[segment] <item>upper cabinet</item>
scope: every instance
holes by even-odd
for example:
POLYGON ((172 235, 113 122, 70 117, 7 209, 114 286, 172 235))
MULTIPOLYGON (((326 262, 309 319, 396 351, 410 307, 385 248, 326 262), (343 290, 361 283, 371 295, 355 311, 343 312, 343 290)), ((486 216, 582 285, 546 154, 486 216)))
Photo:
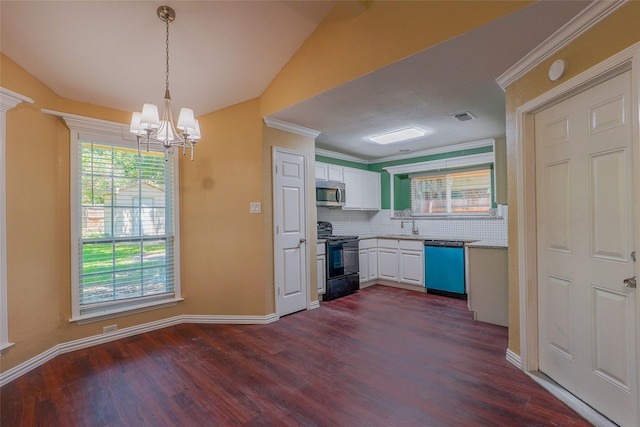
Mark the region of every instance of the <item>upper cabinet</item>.
POLYGON ((315 173, 316 179, 344 182, 343 167, 335 165, 322 163, 316 163, 315 169, 315 173))
POLYGON ((346 203, 343 209, 348 210, 381 210, 381 173, 358 169, 317 162, 315 168, 316 179, 330 180, 344 182, 346 195, 345 199, 346 203))
POLYGON ((349 168, 344 168, 344 178, 346 194, 346 202, 343 209, 370 210, 381 210, 381 185, 379 173, 349 168))

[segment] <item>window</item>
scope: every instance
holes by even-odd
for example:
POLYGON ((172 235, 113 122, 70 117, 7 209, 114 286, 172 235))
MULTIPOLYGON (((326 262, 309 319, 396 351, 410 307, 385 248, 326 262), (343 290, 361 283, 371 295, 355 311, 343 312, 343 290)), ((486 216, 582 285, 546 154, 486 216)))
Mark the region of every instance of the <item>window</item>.
POLYGON ((110 135, 74 133, 74 121, 64 117, 72 131, 72 246, 73 309, 72 318, 81 322, 113 316, 126 312, 173 304, 179 300, 178 247, 176 228, 176 161, 171 153, 138 151, 134 142, 114 138, 110 135))
POLYGON ((484 213, 489 213, 492 203, 491 168, 484 168, 477 170, 452 172, 427 175, 417 175, 411 176, 411 208, 414 213, 421 214, 462 214, 469 213, 473 214, 484 213))

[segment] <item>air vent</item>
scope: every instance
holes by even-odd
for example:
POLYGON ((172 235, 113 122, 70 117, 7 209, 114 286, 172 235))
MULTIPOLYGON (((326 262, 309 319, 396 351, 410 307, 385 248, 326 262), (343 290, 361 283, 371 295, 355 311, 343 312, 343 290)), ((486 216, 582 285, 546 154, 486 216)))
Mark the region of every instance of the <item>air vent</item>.
POLYGON ((458 113, 451 116, 452 117, 462 122, 463 122, 475 119, 476 117, 469 112, 464 112, 462 113, 458 113))

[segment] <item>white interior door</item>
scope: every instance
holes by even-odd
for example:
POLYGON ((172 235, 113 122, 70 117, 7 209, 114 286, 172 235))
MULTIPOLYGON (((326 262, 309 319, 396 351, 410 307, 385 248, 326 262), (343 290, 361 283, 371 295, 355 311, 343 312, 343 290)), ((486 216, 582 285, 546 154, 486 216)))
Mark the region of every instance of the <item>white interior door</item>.
POLYGON ((308 271, 308 252, 306 224, 307 220, 306 209, 306 181, 305 158, 302 154, 275 148, 274 153, 274 210, 275 232, 275 269, 277 308, 277 314, 281 316, 305 309, 307 305, 307 290, 309 286, 308 271))
POLYGON ((637 426, 637 371, 636 290, 623 286, 624 279, 637 275, 632 253, 635 249, 633 172, 632 153, 632 116, 631 73, 627 71, 540 112, 535 115, 536 184, 537 199, 539 360, 540 370, 578 397, 621 426, 637 426))

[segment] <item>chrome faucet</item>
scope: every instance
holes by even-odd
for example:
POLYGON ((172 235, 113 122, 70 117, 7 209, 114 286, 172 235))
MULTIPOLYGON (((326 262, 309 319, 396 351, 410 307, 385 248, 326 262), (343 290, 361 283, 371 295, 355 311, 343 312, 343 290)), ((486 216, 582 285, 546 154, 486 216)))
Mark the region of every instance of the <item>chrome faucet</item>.
POLYGON ((415 217, 412 211, 411 215, 412 221, 412 235, 417 235, 419 234, 419 230, 415 223, 415 217))
MULTIPOLYGON (((419 235, 419 230, 415 222, 415 217, 413 212, 411 208, 406 208, 408 209, 404 209, 403 214, 407 214, 408 213, 411 218, 412 222, 412 235, 419 235)), ((404 221, 402 221, 401 225, 401 229, 403 227, 404 223, 404 221)))

